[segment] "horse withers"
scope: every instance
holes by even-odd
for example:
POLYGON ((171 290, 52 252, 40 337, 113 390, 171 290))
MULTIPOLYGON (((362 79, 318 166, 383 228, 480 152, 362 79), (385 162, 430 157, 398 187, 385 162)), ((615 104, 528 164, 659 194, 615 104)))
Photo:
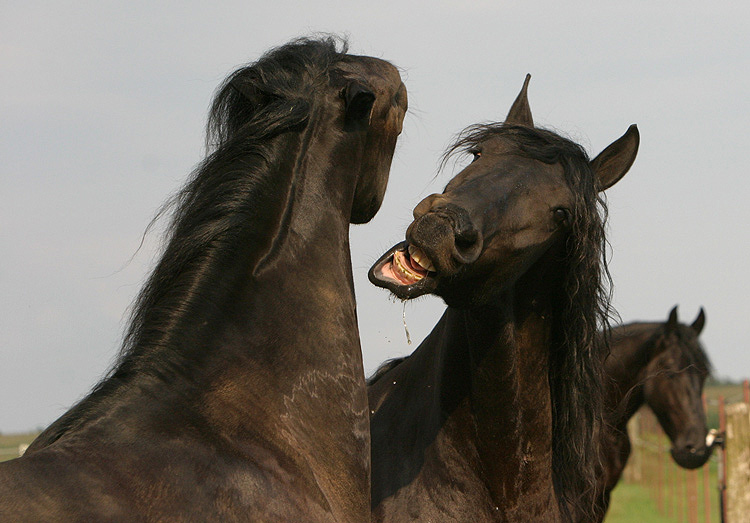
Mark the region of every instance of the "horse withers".
POLYGON ((369 221, 382 203, 394 149, 407 107, 406 91, 396 67, 379 59, 347 54, 335 39, 301 39, 269 52, 254 64, 235 71, 218 90, 209 120, 209 141, 213 150, 176 198, 174 217, 165 251, 137 301, 122 353, 107 378, 39 436, 23 457, 0 465, 0 521, 293 521, 360 522, 369 519, 370 438, 367 399, 359 342, 349 248, 349 224, 369 221))
POLYGON ((452 179, 442 193, 429 196, 416 206, 405 240, 386 253, 370 270, 370 280, 405 300, 429 293, 442 297, 448 306, 438 324, 410 357, 386 366, 372 378, 369 387, 373 458, 373 520, 384 521, 559 521, 569 516, 569 507, 591 514, 595 510, 594 490, 598 469, 598 441, 592 437, 601 422, 603 395, 601 385, 605 346, 597 331, 608 320, 609 302, 604 280, 604 203, 598 194, 618 181, 629 169, 637 153, 639 135, 634 125, 591 162, 582 147, 550 131, 534 127, 527 96, 528 76, 504 123, 472 126, 448 152, 469 152, 475 160, 452 179))

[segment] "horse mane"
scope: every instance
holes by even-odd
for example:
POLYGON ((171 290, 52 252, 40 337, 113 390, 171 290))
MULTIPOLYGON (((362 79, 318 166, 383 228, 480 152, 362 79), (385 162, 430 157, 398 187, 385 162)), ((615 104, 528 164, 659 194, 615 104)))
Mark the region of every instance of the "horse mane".
POLYGON ((381 364, 378 368, 370 377, 366 379, 366 383, 368 387, 372 385, 378 381, 386 374, 391 370, 406 360, 410 356, 402 356, 404 357, 399 357, 388 360, 381 364))
POLYGON ((262 233, 264 208, 255 204, 261 196, 278 185, 273 166, 279 156, 279 145, 273 138, 283 133, 303 128, 309 119, 316 91, 327 79, 331 66, 342 59, 347 49, 346 42, 330 35, 319 39, 301 38, 267 52, 255 63, 242 67, 230 75, 217 90, 210 109, 207 126, 207 157, 194 171, 185 186, 159 211, 149 227, 169 210, 173 213, 166 235, 166 244, 161 257, 133 305, 122 348, 112 368, 90 393, 45 430, 32 444, 32 451, 50 444, 104 412, 122 389, 136 377, 172 383, 183 378, 190 382, 190 370, 201 357, 200 350, 189 351, 189 347, 206 335, 205 329, 190 323, 194 313, 201 310, 208 319, 218 314, 217 297, 231 291, 234 283, 227 271, 240 249, 249 249, 262 233))
MULTIPOLYGON (((216 267, 216 253, 221 252, 226 260, 231 260, 235 253, 229 251, 239 235, 246 235, 265 211, 254 203, 277 184, 272 167, 276 159, 272 137, 304 126, 309 118, 316 88, 327 79, 326 75, 332 64, 341 59, 347 45, 339 52, 336 39, 329 37, 321 40, 299 39, 267 52, 258 62, 241 68, 230 75, 218 89, 210 110, 207 126, 207 147, 215 149, 194 173, 188 183, 168 204, 175 209, 164 254, 136 301, 120 361, 121 368, 143 358, 142 351, 167 346, 174 331, 174 317, 183 315, 187 302, 205 306, 204 299, 176 284, 178 279, 204 279, 207 267, 216 267)), ((210 288, 221 284, 226 273, 217 267, 210 288)))
POLYGON ((585 519, 596 519, 595 486, 602 467, 596 436, 603 421, 603 361, 609 349, 609 320, 614 314, 611 304, 611 277, 607 266, 605 228, 607 205, 599 191, 598 182, 590 167, 588 155, 581 146, 549 130, 499 123, 476 124, 464 130, 443 156, 441 168, 454 153, 471 151, 483 141, 493 136, 503 136, 513 143, 523 155, 548 164, 559 163, 563 168, 566 181, 575 196, 572 225, 565 244, 565 254, 560 262, 564 269, 564 281, 559 292, 564 305, 554 313, 553 342, 549 365, 549 377, 552 407, 553 479, 563 515, 583 514, 585 519))

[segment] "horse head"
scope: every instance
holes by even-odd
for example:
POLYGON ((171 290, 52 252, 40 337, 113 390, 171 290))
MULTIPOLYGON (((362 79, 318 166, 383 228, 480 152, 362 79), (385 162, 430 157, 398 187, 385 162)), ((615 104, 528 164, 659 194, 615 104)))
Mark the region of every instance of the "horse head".
POLYGON ((710 456, 712 450, 705 444, 708 432, 702 398, 703 385, 710 372, 710 364, 698 338, 705 324, 705 314, 702 307, 696 319, 690 326, 678 323, 676 305, 671 311, 668 319, 659 333, 653 349, 654 354, 646 370, 647 377, 644 386, 644 399, 655 414, 672 443, 671 453, 676 463, 682 467, 691 469, 702 466, 710 456))
POLYGON ((241 137, 257 126, 265 126, 262 138, 271 138, 291 130, 304 129, 303 152, 319 147, 333 158, 328 166, 322 163, 300 166, 306 168, 333 167, 345 180, 331 180, 342 188, 353 187, 354 193, 349 218, 352 223, 364 223, 371 219, 381 206, 387 185, 392 158, 408 105, 407 93, 397 68, 388 62, 376 58, 346 54, 346 48, 332 53, 330 48, 324 48, 316 53, 330 53, 330 56, 303 56, 298 50, 310 46, 305 38, 269 52, 262 71, 257 65, 241 68, 229 78, 219 92, 212 111, 217 115, 214 133, 220 143, 234 136, 241 137), (324 69, 310 67, 314 60, 326 65, 324 69))
POLYGON ((571 171, 591 171, 586 177, 599 191, 610 187, 624 175, 633 163, 640 139, 635 125, 591 162, 579 146, 549 131, 534 128, 526 95, 529 76, 504 123, 472 126, 462 134, 446 155, 459 151, 470 153, 474 160, 449 182, 442 193, 428 196, 414 208, 414 220, 408 228, 405 241, 395 246, 378 260, 369 273, 371 283, 391 290, 398 298, 409 299, 428 293, 440 295, 450 306, 463 306, 483 303, 511 285, 547 251, 562 248, 584 212, 576 188, 571 185, 571 171))
POLYGON ((350 222, 355 223, 365 223, 372 219, 382 204, 389 176, 389 172, 397 138, 401 132, 404 118, 408 104, 406 89, 396 68, 389 63, 372 57, 346 55, 329 77, 333 95, 330 102, 341 106, 341 128, 362 144, 357 150, 361 156, 356 159, 355 172, 349 174, 357 180, 350 222))

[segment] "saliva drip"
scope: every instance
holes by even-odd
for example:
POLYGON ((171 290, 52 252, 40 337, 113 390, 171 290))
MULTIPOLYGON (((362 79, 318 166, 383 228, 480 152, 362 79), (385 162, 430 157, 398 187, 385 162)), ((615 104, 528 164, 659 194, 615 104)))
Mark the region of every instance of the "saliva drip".
POLYGON ((403 323, 404 327, 406 336, 407 344, 411 346, 411 340, 410 335, 406 321, 406 301, 404 301, 403 304, 403 315, 402 313, 403 323))

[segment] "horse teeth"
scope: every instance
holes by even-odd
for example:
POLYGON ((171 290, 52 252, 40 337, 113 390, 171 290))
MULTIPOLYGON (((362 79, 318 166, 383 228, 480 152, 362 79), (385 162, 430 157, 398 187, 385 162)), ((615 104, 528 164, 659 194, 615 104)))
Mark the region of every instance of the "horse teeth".
POLYGON ((396 253, 393 258, 394 263, 395 261, 395 266, 398 271, 405 279, 414 281, 415 282, 420 280, 423 276, 414 273, 402 262, 402 258, 403 254, 399 255, 401 253, 396 253))
POLYGON ((431 261, 427 257, 422 250, 415 246, 409 245, 408 249, 410 257, 422 268, 427 271, 435 272, 435 268, 431 261))

